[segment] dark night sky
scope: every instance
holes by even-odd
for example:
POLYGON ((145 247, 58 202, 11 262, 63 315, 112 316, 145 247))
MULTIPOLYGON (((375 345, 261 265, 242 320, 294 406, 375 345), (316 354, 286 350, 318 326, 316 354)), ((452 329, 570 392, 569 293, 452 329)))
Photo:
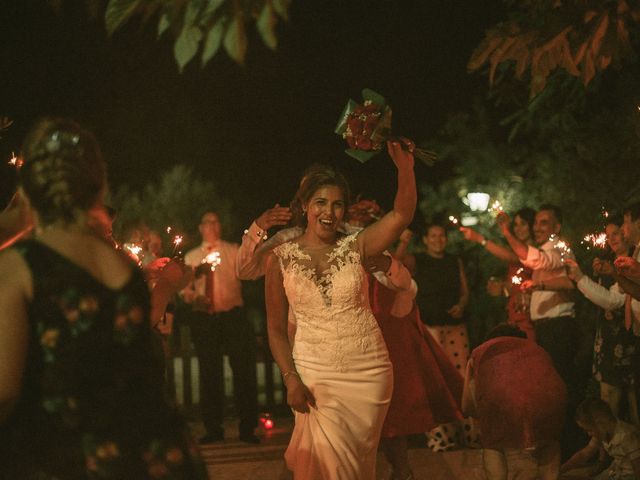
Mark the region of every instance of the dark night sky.
MULTIPOLYGON (((486 91, 486 78, 466 74, 466 61, 487 27, 501 19, 501 1, 480 2, 463 0, 368 1, 354 0, 293 0, 290 22, 279 26, 279 50, 270 52, 256 35, 251 36, 246 66, 238 66, 221 53, 204 68, 191 64, 180 75, 173 59, 170 38, 155 39, 156 19, 144 27, 135 22, 108 40, 101 24, 87 22, 76 7, 57 16, 42 1, 24 0, 0 9, 0 113, 16 121, 0 144, 0 158, 9 158, 10 151, 18 149, 24 132, 35 119, 48 113, 73 117, 95 132, 108 160, 112 188, 125 183, 138 188, 176 163, 188 163, 204 176, 217 180, 220 192, 231 197, 240 225, 276 202, 287 203, 295 189, 300 173, 314 160, 336 165, 350 177, 354 192, 364 192, 389 207, 394 189, 393 164, 382 154, 363 166, 343 153, 344 142, 332 132, 347 98, 360 99, 360 90, 367 86, 385 95, 394 110, 395 128, 418 141, 432 137, 449 113, 467 109, 473 95, 486 91)), ((2 202, 10 195, 14 181, 12 169, 0 161, 2 202)), ((447 171, 446 164, 433 169, 418 165, 419 181, 435 181, 447 171)))

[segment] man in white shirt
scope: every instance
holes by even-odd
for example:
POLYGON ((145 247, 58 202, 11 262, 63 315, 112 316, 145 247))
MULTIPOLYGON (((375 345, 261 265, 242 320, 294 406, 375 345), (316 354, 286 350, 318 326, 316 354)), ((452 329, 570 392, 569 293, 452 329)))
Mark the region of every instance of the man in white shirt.
MULTIPOLYGON (((549 204, 541 205, 536 214, 534 226, 534 238, 538 247, 528 246, 516 238, 509 229, 509 218, 502 213, 499 218, 499 223, 506 240, 523 265, 533 270, 532 279, 523 283, 523 287, 531 290, 530 313, 536 336, 536 341, 551 357, 554 367, 567 385, 569 413, 580 402, 587 377, 577 365, 576 358, 581 341, 581 330, 575 319, 574 302, 571 295, 574 285, 568 277, 563 260, 567 258, 575 260, 573 253, 559 237, 562 224, 562 213, 559 207, 549 204)), ((564 455, 571 453, 579 444, 581 434, 572 421, 567 421, 563 432, 562 445, 564 455)))
POLYGON ((239 245, 222 241, 220 220, 216 213, 208 212, 203 215, 199 228, 202 239, 201 245, 189 251, 185 256, 185 263, 195 269, 195 278, 182 292, 183 300, 191 306, 190 328, 199 363, 202 419, 207 433, 201 440, 201 444, 224 440, 223 420, 225 403, 223 369, 223 354, 227 352, 233 373, 233 387, 235 404, 240 420, 239 428, 240 440, 249 443, 260 443, 254 432, 258 422, 256 368, 256 348, 254 332, 244 313, 241 282, 236 274, 236 261, 239 245))

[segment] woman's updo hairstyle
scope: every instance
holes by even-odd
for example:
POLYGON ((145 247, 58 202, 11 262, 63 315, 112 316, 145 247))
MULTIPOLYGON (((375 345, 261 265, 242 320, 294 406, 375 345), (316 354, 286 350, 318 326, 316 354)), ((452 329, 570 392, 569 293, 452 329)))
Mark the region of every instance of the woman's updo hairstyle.
POLYGON ((19 181, 33 208, 38 212, 41 224, 46 225, 59 222, 65 224, 72 223, 78 219, 79 214, 85 212, 94 205, 105 183, 106 171, 100 149, 94 136, 71 120, 56 118, 46 118, 37 122, 26 137, 22 152, 24 163, 19 172, 19 181))
POLYGON ((303 208, 309 201, 316 191, 322 187, 327 186, 336 186, 342 191, 345 203, 345 212, 349 205, 350 199, 350 189, 347 181, 345 177, 330 166, 319 164, 314 164, 306 170, 300 182, 300 186, 293 199, 290 205, 292 213, 292 223, 297 226, 305 226, 307 221, 303 208))

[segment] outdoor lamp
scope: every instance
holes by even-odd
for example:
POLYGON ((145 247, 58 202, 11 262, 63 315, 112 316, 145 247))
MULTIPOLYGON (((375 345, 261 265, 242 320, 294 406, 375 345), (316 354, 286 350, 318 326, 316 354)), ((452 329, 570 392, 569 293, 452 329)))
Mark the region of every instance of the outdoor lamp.
POLYGON ((467 194, 468 205, 472 211, 486 211, 489 205, 490 195, 486 193, 482 192, 472 192, 467 194))

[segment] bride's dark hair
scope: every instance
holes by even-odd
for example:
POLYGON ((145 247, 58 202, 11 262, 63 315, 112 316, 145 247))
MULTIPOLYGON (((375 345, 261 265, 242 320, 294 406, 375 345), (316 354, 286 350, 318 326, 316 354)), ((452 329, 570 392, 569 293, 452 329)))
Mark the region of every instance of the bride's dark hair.
POLYGON ((42 224, 46 225, 58 222, 66 224, 73 223, 81 212, 85 212, 94 205, 106 181, 106 170, 98 144, 94 136, 71 120, 60 118, 44 118, 36 123, 27 135, 22 150, 24 163, 19 172, 19 181, 31 204, 38 213, 42 224))
POLYGON ((293 225, 300 226, 306 225, 307 218, 304 214, 303 207, 311 198, 318 189, 325 186, 336 186, 342 191, 345 203, 345 212, 350 202, 350 189, 347 181, 345 177, 330 166, 319 164, 314 164, 306 170, 300 182, 299 188, 291 202, 290 207, 293 215, 292 220, 293 225))

